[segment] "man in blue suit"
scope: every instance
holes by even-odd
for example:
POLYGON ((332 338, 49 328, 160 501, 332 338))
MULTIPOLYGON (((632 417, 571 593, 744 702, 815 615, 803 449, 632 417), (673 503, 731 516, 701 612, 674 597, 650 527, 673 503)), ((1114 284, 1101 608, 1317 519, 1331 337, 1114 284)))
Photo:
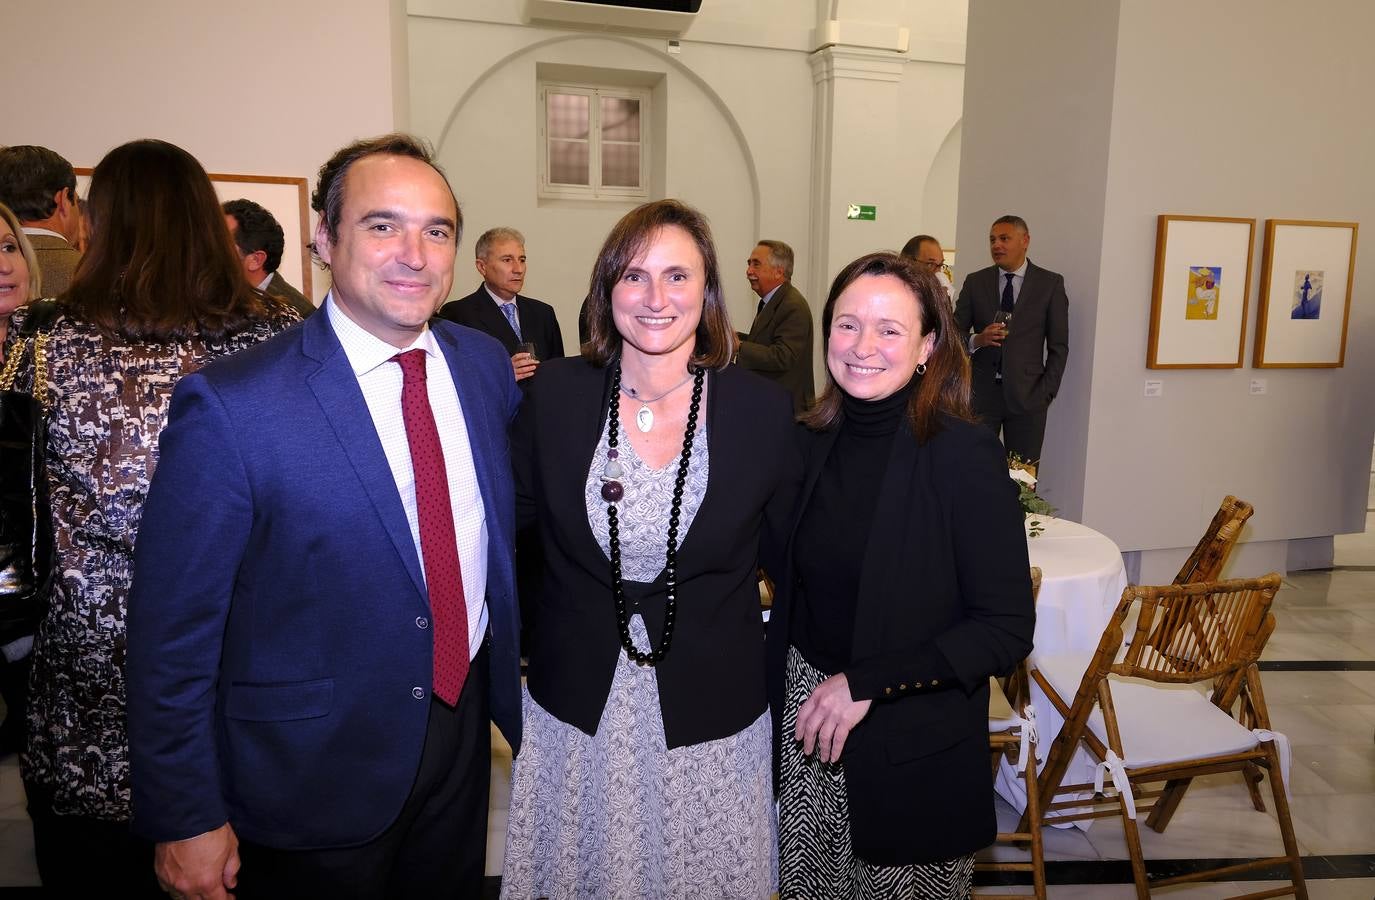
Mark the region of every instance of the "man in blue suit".
POLYGON ((139 535, 129 618, 128 678, 134 830, 156 842, 156 875, 174 896, 238 896, 467 897, 480 895, 484 869, 491 719, 516 749, 520 739, 518 628, 512 565, 514 503, 505 432, 520 399, 507 353, 486 334, 430 318, 449 292, 462 221, 453 192, 425 145, 402 134, 346 146, 321 168, 313 204, 320 216, 314 247, 334 282, 320 313, 275 339, 183 379, 176 389, 139 535))

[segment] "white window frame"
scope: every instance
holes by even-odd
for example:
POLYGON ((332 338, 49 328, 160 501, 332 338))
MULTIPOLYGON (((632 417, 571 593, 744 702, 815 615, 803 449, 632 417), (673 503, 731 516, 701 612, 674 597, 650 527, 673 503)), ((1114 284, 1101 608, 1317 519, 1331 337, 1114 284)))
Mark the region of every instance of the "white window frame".
POLYGON ((590 199, 612 201, 649 199, 650 123, 650 90, 630 87, 578 84, 558 82, 540 82, 538 92, 539 194, 541 198, 562 199, 590 199), (589 185, 554 184, 550 179, 550 165, 547 98, 550 93, 589 96, 589 185), (639 187, 601 186, 602 166, 602 141, 600 115, 600 98, 620 98, 637 100, 640 104, 639 187))

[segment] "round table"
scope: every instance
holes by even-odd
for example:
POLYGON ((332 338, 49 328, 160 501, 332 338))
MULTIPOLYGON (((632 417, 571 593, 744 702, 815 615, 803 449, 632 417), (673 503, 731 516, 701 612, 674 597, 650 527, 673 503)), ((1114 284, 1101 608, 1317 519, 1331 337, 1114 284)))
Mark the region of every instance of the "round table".
POLYGON ((1034 639, 1033 660, 1036 654, 1096 649, 1103 630, 1117 605, 1127 581, 1120 550, 1111 539, 1087 526, 1066 519, 1035 517, 1045 526, 1042 534, 1028 539, 1028 551, 1031 565, 1042 569, 1042 584, 1036 609, 1037 617, 1034 639))
MULTIPOLYGON (((1067 520, 1040 516, 1044 532, 1027 540, 1030 563, 1042 569, 1042 583, 1037 604, 1034 644, 1030 659, 1033 669, 1038 655, 1077 651, 1092 654, 1128 583, 1119 548, 1111 539, 1085 525, 1067 520)), ((1035 710, 1038 763, 1042 762, 1064 722, 1033 680, 1031 687, 1031 703, 1035 710)), ((1025 786, 1014 767, 1003 758, 996 784, 997 792, 1020 812, 1026 807, 1025 786)), ((1094 766, 1082 748, 1070 765, 1066 780, 1071 783, 1092 779, 1094 766)), ((1091 820, 1083 820, 1080 827, 1086 827, 1091 820)))

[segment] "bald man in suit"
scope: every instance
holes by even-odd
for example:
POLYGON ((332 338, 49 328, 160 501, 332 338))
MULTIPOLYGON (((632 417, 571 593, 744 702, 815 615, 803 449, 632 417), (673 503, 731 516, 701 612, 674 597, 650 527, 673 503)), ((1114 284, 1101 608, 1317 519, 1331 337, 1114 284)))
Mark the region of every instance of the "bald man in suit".
POLYGON ((1039 464, 1048 408, 1058 391, 1068 358, 1068 303, 1062 275, 1037 266, 1026 257, 1030 239, 1027 223, 1018 216, 1006 215, 994 221, 990 231, 990 251, 994 265, 968 275, 957 299, 954 315, 958 332, 970 334, 974 410, 985 425, 1001 435, 1005 448, 1029 463, 1039 464))

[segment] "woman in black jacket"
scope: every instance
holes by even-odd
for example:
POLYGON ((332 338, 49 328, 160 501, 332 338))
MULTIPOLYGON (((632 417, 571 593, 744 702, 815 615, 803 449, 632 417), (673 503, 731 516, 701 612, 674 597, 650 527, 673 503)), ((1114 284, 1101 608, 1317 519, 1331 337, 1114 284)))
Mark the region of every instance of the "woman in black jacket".
POLYGON ((514 765, 502 897, 769 897, 775 889, 775 833, 770 741, 757 571, 765 542, 781 545, 801 477, 788 396, 780 387, 731 364, 736 339, 726 316, 714 246, 704 217, 677 201, 664 199, 628 213, 609 234, 592 274, 588 303, 591 339, 583 357, 547 361, 517 419, 513 443, 519 519, 537 522, 547 564, 531 637, 522 747, 514 765))
POLYGON ((1030 651, 1034 620, 1023 520, 1000 443, 970 418, 968 360, 935 280, 895 254, 881 253, 858 258, 835 278, 822 317, 828 375, 824 396, 803 421, 805 477, 769 633, 770 688, 780 735, 780 897, 953 898, 969 894, 974 852, 992 841, 996 831, 987 746, 988 677, 1009 669, 1030 651))

